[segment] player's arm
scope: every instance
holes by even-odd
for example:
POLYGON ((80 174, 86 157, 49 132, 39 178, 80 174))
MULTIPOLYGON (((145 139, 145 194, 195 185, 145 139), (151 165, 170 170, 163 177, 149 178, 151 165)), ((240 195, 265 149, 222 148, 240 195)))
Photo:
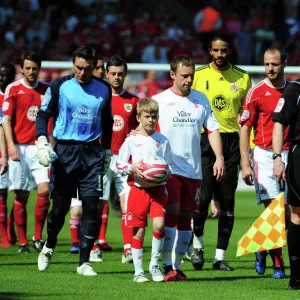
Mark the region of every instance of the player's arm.
POLYGON ((49 119, 54 116, 57 116, 58 112, 59 87, 55 80, 47 90, 43 98, 41 106, 37 114, 36 123, 36 134, 38 139, 36 143, 37 147, 37 157, 40 164, 46 167, 50 165, 50 163, 57 159, 57 155, 56 155, 48 141, 48 127, 49 119))
MULTIPOLYGON (((1 154, 0 163, 0 175, 2 175, 7 172, 8 168, 7 158, 6 147, 5 139, 4 130, 1 123, 0 126, 0 150, 1 154)), ((0 115, 2 115, 0 118, 3 120, 2 110, 0 110, 0 115)), ((2 120, 1 122, 2 124, 2 120)))
POLYGON ((7 143, 9 157, 14 161, 19 161, 19 155, 18 151, 14 142, 12 128, 12 120, 11 116, 5 115, 5 120, 3 124, 3 127, 7 143))
POLYGON ((209 133, 208 136, 209 141, 212 149, 216 157, 216 161, 213 167, 214 175, 215 176, 217 181, 220 181, 224 175, 225 170, 224 159, 222 149, 222 142, 219 130, 213 130, 215 131, 209 133))
MULTIPOLYGON (((286 127, 282 124, 275 121, 273 130, 272 139, 273 153, 280 154, 281 154, 283 145, 284 136, 284 132, 286 127)), ((282 161, 281 156, 278 156, 277 158, 273 160, 273 172, 276 177, 278 182, 280 182, 281 178, 286 181, 285 167, 284 163, 282 161)))
POLYGON ((252 128, 244 124, 240 129, 240 151, 241 157, 242 177, 243 179, 247 185, 253 185, 253 171, 250 165, 249 157, 250 141, 250 136, 252 128))
POLYGON ((106 85, 108 94, 105 104, 101 113, 102 134, 101 141, 104 148, 105 149, 110 149, 111 147, 112 131, 114 119, 113 120, 112 109, 112 94, 110 85, 106 82, 105 81, 101 81, 102 83, 106 85))

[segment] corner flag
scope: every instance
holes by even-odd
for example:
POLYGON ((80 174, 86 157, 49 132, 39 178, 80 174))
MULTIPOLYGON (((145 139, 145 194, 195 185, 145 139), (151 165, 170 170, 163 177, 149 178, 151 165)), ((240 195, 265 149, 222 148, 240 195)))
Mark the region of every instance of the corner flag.
POLYGON ((237 245, 237 251, 236 256, 241 256, 260 251, 268 250, 282 247, 286 245, 285 215, 284 204, 284 192, 281 192, 276 199, 275 198, 252 225, 240 240, 237 245))

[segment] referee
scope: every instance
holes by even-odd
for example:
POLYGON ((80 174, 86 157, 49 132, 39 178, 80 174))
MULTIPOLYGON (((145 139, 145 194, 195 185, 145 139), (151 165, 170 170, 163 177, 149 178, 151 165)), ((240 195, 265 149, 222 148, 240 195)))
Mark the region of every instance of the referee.
POLYGON ((36 131, 38 139, 37 144, 38 150, 37 154, 40 164, 47 165, 52 161, 50 178, 51 192, 51 197, 53 201, 52 209, 48 216, 47 230, 48 238, 38 258, 38 267, 40 271, 45 271, 49 266, 52 255, 57 242, 57 236, 64 225, 65 217, 70 208, 71 198, 76 198, 78 189, 79 197, 82 201, 83 215, 81 220, 80 245, 80 258, 77 273, 88 276, 97 275, 88 262, 91 249, 98 235, 99 226, 104 201, 98 200, 102 195, 102 177, 105 154, 110 152, 113 120, 111 109, 111 89, 108 83, 91 75, 97 64, 98 54, 94 48, 87 46, 82 46, 73 53, 73 64, 74 74, 60 78, 52 82, 43 99, 41 107, 37 114, 36 131), (57 141, 53 152, 47 141, 47 123, 52 116, 54 120, 53 138, 57 141))
POLYGON ((196 69, 192 88, 205 94, 209 100, 213 111, 219 124, 223 147, 223 151, 225 166, 225 176, 221 182, 217 181, 213 173, 213 165, 215 162, 215 156, 210 146, 207 133, 203 132, 201 138, 201 147, 203 178, 200 199, 200 210, 194 211, 194 229, 193 252, 191 256, 191 260, 193 265, 196 270, 201 270, 204 264, 203 251, 204 247, 203 236, 205 222, 207 218, 209 205, 213 197, 219 202, 220 208, 220 213, 218 227, 218 237, 215 256, 213 264, 213 268, 217 270, 228 271, 234 270, 224 260, 225 252, 228 247, 229 241, 233 227, 234 220, 235 193, 237 186, 240 160, 239 141, 239 133, 238 116, 243 104, 243 101, 251 85, 250 77, 245 71, 231 64, 229 60, 232 50, 229 38, 225 35, 216 35, 211 40, 209 44, 209 52, 212 59, 211 63, 200 68, 196 69))
POLYGON ((288 188, 287 199, 291 212, 291 222, 289 222, 287 234, 288 251, 291 271, 289 285, 289 289, 296 290, 300 289, 300 105, 299 101, 300 95, 300 78, 295 81, 292 81, 285 90, 277 105, 272 118, 275 123, 274 126, 272 142, 273 148, 273 168, 274 174, 277 178, 278 182, 282 179, 287 181, 288 188), (284 131, 287 126, 289 126, 289 134, 288 138, 291 143, 289 150, 287 167, 285 172, 285 166, 282 161, 281 156, 283 144, 283 135, 284 131))

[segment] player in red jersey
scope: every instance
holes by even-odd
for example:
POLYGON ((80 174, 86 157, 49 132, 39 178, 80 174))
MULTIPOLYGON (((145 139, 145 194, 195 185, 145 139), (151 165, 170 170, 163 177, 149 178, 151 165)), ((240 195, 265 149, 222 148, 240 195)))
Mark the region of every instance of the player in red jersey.
MULTIPOLYGON (((0 247, 10 247, 10 239, 6 229, 7 227, 7 199, 8 177, 8 173, 4 173, 6 174, 0 175, 0 224, 1 242, 0 247)), ((7 63, 0 63, 0 104, 1 116, 2 114, 2 108, 4 100, 4 93, 7 86, 14 80, 16 72, 13 64, 7 63)), ((4 132, 2 126, 0 128, 0 140, 1 160, 7 160, 7 155, 5 141, 4 132)), ((2 164, 5 163, 5 161, 3 161, 2 164)))
MULTIPOLYGON (((263 203, 266 208, 271 201, 279 195, 280 189, 273 172, 273 159, 277 158, 273 156, 272 145, 272 135, 274 124, 271 117, 278 104, 280 106, 282 94, 288 83, 284 76, 284 69, 287 64, 286 56, 284 52, 277 47, 271 47, 264 52, 264 64, 267 77, 249 90, 245 100, 243 111, 240 121, 241 126, 240 133, 240 148, 241 156, 242 176, 245 182, 249 185, 255 185, 258 204, 263 203), (254 128, 255 136, 253 141, 255 145, 253 152, 253 171, 249 161, 249 141, 252 128, 254 128)), ((273 261, 274 273, 273 278, 279 279, 286 277, 284 269, 282 254, 282 247, 268 251, 273 261)), ((266 261, 267 251, 257 252, 255 265, 256 271, 259 275, 263 275, 266 268, 266 261)), ((283 150, 280 155, 284 163, 287 164, 287 160, 289 145, 287 138, 289 130, 285 130, 283 150)), ((289 209, 286 206, 286 213, 289 209)))
POLYGON ((43 227, 46 219, 49 206, 49 169, 40 165, 35 154, 37 149, 35 143, 36 138, 35 127, 36 115, 40 106, 48 85, 37 80, 41 64, 41 56, 35 52, 26 52, 21 59, 20 65, 23 78, 8 85, 5 92, 3 107, 3 111, 5 118, 3 125, 7 142, 9 158, 9 178, 10 184, 9 189, 15 191, 14 210, 14 217, 20 244, 19 253, 30 253, 26 234, 27 228, 27 214, 26 207, 33 180, 37 186, 37 200, 35 208, 35 226, 32 244, 37 251, 41 251, 43 246, 42 233, 43 227))

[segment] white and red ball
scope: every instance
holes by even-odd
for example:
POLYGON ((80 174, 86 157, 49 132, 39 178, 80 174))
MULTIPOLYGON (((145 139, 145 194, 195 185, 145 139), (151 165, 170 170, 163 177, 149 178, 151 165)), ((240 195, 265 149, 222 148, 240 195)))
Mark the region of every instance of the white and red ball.
POLYGON ((154 183, 159 184, 165 182, 169 175, 169 168, 167 163, 163 159, 158 157, 154 158, 152 157, 148 157, 150 158, 144 159, 141 161, 140 165, 142 168, 143 180, 150 183, 154 183))

